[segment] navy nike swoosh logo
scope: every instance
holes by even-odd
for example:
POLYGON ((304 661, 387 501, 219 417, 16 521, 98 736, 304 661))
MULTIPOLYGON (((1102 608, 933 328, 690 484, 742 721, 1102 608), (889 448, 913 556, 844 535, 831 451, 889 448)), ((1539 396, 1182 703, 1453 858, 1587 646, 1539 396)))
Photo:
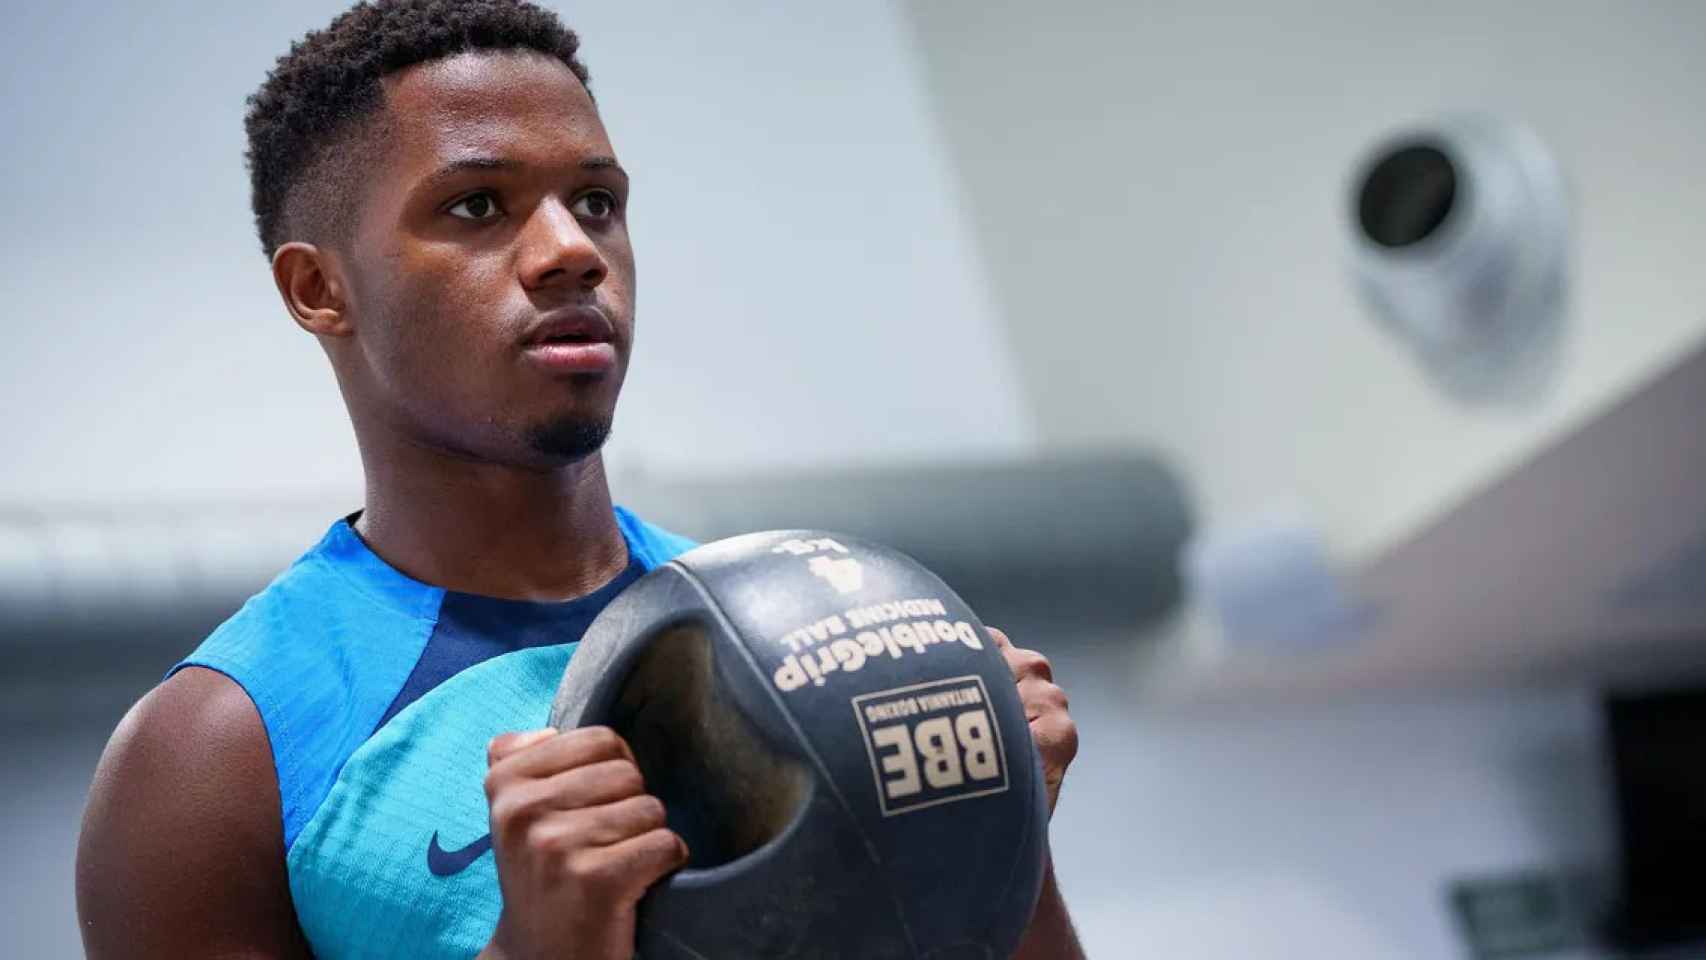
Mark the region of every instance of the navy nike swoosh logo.
POLYGON ((492 848, 492 840, 490 833, 459 849, 452 851, 445 851, 439 844, 438 834, 435 830, 427 850, 427 864, 430 871, 436 876, 447 877, 460 873, 492 848))

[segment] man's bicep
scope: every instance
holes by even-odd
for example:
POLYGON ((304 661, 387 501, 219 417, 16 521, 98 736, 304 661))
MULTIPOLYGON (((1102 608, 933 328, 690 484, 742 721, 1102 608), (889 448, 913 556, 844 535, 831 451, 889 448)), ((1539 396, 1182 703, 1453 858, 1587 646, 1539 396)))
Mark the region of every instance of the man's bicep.
POLYGON ((79 921, 88 957, 309 957, 294 917, 287 881, 276 775, 264 726, 247 695, 232 680, 211 670, 184 669, 143 698, 120 723, 103 755, 90 792, 78 848, 76 878, 79 921))

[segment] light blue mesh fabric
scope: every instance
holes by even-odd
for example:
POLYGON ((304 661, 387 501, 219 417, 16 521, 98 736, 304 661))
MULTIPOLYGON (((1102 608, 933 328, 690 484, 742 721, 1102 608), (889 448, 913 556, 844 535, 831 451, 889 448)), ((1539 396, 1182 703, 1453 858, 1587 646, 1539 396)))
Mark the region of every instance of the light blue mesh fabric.
POLYGON ((487 743, 501 732, 540 728, 547 722, 550 702, 570 656, 572 646, 552 646, 509 653, 460 672, 400 712, 351 756, 332 790, 289 854, 291 890, 301 925, 319 958, 470 958, 489 941, 502 907, 493 853, 484 851, 460 871, 442 877, 429 870, 428 849, 435 836, 441 849, 455 852, 481 840, 489 833, 489 813, 484 792, 487 743))

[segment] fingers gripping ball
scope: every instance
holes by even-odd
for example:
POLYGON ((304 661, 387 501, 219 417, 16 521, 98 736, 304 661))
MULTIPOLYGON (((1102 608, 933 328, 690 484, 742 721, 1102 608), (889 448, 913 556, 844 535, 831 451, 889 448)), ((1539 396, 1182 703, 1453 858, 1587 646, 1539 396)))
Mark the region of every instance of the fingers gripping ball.
POLYGON ((687 840, 689 866, 653 887, 639 906, 638 950, 644 958, 1003 958, 1010 956, 1033 912, 1042 880, 1048 798, 1012 673, 987 631, 959 598, 931 573, 896 551, 842 536, 811 531, 778 531, 737 537, 700 547, 647 575, 619 596, 589 628, 563 677, 550 722, 557 729, 608 724, 631 745, 650 792, 663 800, 669 826, 687 840))

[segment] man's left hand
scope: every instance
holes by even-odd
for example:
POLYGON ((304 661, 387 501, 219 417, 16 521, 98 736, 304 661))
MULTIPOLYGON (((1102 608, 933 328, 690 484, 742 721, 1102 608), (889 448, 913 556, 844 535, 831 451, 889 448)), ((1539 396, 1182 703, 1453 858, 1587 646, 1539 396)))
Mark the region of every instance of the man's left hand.
POLYGON ((1034 742, 1042 761, 1051 816, 1066 772, 1078 750, 1078 734, 1074 723, 1068 712, 1068 697, 1054 681, 1052 666, 1046 657, 1033 650, 1016 647, 1003 631, 988 627, 989 633, 999 647, 1016 681, 1034 742))

